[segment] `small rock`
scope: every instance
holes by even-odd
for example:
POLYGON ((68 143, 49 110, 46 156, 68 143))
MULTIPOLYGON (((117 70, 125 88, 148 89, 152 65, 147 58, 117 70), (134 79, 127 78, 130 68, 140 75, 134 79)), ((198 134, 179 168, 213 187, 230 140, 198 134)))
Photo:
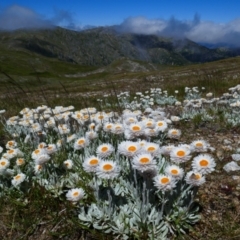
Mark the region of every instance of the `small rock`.
POLYGON ((228 139, 224 139, 223 142, 224 145, 228 145, 233 144, 231 143, 233 142, 228 139))
POLYGON ((237 148, 236 151, 238 153, 240 153, 240 148, 237 148))
POLYGON ((240 154, 232 154, 231 156, 234 161, 240 161, 240 154))
POLYGON ((231 177, 233 178, 231 179, 236 180, 240 180, 240 176, 237 176, 235 175, 231 177))
POLYGON ((233 150, 232 146, 228 145, 226 146, 222 146, 222 149, 225 151, 232 151, 233 150))
POLYGON ((221 150, 217 150, 217 153, 216 154, 218 158, 220 161, 223 160, 224 156, 223 151, 221 150))
POLYGON ((233 161, 228 163, 222 168, 227 172, 233 171, 240 170, 240 168, 236 162, 233 161))

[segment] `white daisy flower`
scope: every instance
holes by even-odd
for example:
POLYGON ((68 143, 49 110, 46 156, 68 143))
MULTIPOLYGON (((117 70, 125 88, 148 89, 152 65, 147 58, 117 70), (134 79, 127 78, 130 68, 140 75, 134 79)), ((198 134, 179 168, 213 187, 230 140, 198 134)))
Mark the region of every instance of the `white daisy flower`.
POLYGON ((216 164, 214 160, 210 155, 206 154, 201 154, 197 156, 193 159, 192 166, 193 170, 199 172, 203 174, 205 174, 213 172, 216 165, 216 164))
POLYGON ((147 137, 154 137, 158 136, 159 132, 159 129, 158 131, 156 127, 155 129, 150 128, 146 128, 144 131, 144 135, 147 137))
POLYGON ((37 164, 34 166, 34 172, 35 174, 39 174, 42 170, 43 169, 43 165, 37 164))
POLYGON ((143 121, 143 125, 147 128, 149 128, 154 129, 156 125, 156 124, 155 120, 151 119, 147 119, 143 121))
POLYGON ((42 130, 42 127, 39 123, 35 123, 31 125, 31 131, 34 132, 38 132, 42 130))
POLYGON ((105 123, 104 122, 103 129, 106 133, 107 132, 111 132, 112 129, 114 124, 109 122, 105 123))
POLYGON ((137 118, 136 118, 134 114, 134 116, 130 116, 128 115, 124 117, 124 124, 127 125, 133 124, 138 122, 137 118))
POLYGON ((73 161, 69 159, 68 159, 64 161, 63 164, 66 169, 68 169, 68 170, 73 168, 73 161))
POLYGON ((179 139, 181 135, 181 130, 177 129, 169 129, 168 133, 167 134, 168 138, 175 139, 179 139))
POLYGON ((187 146, 182 145, 182 146, 175 147, 171 150, 170 155, 171 162, 172 161, 176 163, 182 163, 188 161, 192 156, 189 154, 191 153, 190 148, 185 147, 187 146))
POLYGON ((15 157, 22 157, 23 155, 23 153, 17 148, 13 149, 10 149, 6 151, 6 157, 7 159, 11 159, 15 157))
POLYGON ((192 186, 199 186, 206 182, 205 176, 202 175, 202 173, 193 171, 191 171, 187 173, 185 179, 186 183, 192 186))
POLYGON ((88 126, 88 127, 90 131, 94 131, 96 126, 96 124, 94 123, 90 123, 88 126))
POLYGON ((168 127, 168 126, 167 122, 163 120, 160 120, 156 122, 156 129, 159 131, 164 132, 168 127))
POLYGON ((85 135, 86 139, 90 141, 95 139, 98 138, 98 135, 96 131, 91 130, 91 131, 86 132, 85 135))
POLYGON ((73 113, 71 117, 76 120, 78 121, 82 119, 83 116, 81 112, 78 111, 74 113, 74 115, 73 113))
POLYGON ((68 201, 76 202, 82 199, 85 195, 85 191, 81 188, 73 188, 75 189, 71 189, 67 192, 66 197, 68 201))
POLYGON ((118 176, 120 172, 120 169, 117 165, 116 167, 116 163, 112 161, 101 161, 98 167, 97 168, 96 174, 101 178, 108 179, 112 179, 118 176))
POLYGON ((17 166, 21 166, 25 164, 25 159, 21 158, 17 158, 16 163, 17 166))
POLYGON ((48 145, 44 142, 42 142, 38 144, 37 148, 42 149, 43 149, 48 145))
POLYGON ((183 169, 176 165, 168 165, 165 169, 165 173, 168 175, 170 175, 175 179, 179 180, 182 179, 184 173, 183 169))
POLYGON ((58 126, 58 130, 61 135, 62 135, 70 133, 70 130, 68 126, 66 125, 68 124, 59 124, 58 126))
POLYGON ((26 108, 28 107, 25 108, 20 111, 21 116, 22 115, 23 115, 29 112, 30 110, 30 108, 26 108))
POLYGON ((44 127, 46 128, 50 128, 48 129, 53 128, 57 125, 56 124, 55 119, 54 118, 50 118, 49 120, 45 122, 44 127))
POLYGON ((136 137, 138 137, 142 135, 144 135, 145 126, 140 122, 135 123, 131 124, 127 127, 129 128, 126 128, 125 132, 125 136, 127 136, 127 138, 132 139, 136 137))
POLYGON ((4 152, 3 151, 3 149, 0 145, 0 153, 4 152))
POLYGON ((45 148, 38 148, 34 150, 31 155, 32 159, 36 160, 34 159, 36 159, 41 155, 46 153, 45 148))
POLYGON ((16 186, 23 182, 26 178, 26 175, 22 173, 20 173, 15 176, 13 178, 11 182, 13 186, 16 186))
POLYGON ((108 121, 109 119, 108 115, 104 112, 100 112, 96 113, 94 117, 94 121, 98 124, 101 124, 108 121))
POLYGON ((96 168, 98 167, 100 162, 101 162, 101 159, 95 156, 91 156, 87 158, 86 158, 83 163, 83 167, 86 172, 96 172, 96 168))
POLYGON ((74 148, 75 150, 79 150, 84 148, 89 145, 89 141, 84 137, 80 137, 82 138, 77 139, 74 144, 74 148))
POLYGON ((148 153, 149 153, 153 156, 158 156, 160 153, 160 148, 158 144, 150 142, 148 142, 143 148, 143 150, 147 152, 148 153))
POLYGON ((58 122, 62 120, 63 119, 63 115, 59 113, 54 115, 54 120, 58 122))
POLYGON ((133 168, 139 170, 137 171, 143 172, 148 170, 152 170, 156 169, 156 161, 154 160, 152 155, 148 153, 143 153, 139 155, 138 155, 133 158, 132 164, 133 168))
POLYGON ((162 146, 160 150, 161 154, 166 156, 170 156, 170 153, 175 146, 173 145, 165 145, 167 146, 162 146))
POLYGON ((111 144, 107 143, 105 144, 101 144, 101 145, 97 147, 96 152, 97 156, 101 158, 105 158, 109 156, 113 153, 114 149, 114 148, 111 144))
POLYGON ((49 161, 51 157, 47 154, 42 154, 40 155, 35 159, 34 160, 36 164, 37 165, 41 165, 49 161))
POLYGON ((115 124, 114 124, 111 130, 112 133, 115 134, 120 134, 124 133, 124 129, 123 124, 117 123, 115 124))
POLYGON ((195 140, 197 141, 193 141, 190 145, 192 149, 192 151, 199 152, 206 152, 208 150, 209 146, 209 145, 206 141, 202 140, 195 140))
POLYGON ((13 149, 17 147, 17 142, 13 140, 9 141, 8 141, 6 145, 6 148, 9 149, 13 149))
POLYGON ((1 158, 0 161, 0 171, 5 170, 8 166, 9 168, 10 163, 11 162, 7 159, 1 158))
POLYGON ((68 143, 76 139, 77 137, 77 135, 75 134, 71 134, 73 135, 67 136, 67 141, 66 139, 67 143, 68 143))
POLYGON ((118 152, 122 155, 129 157, 132 157, 138 154, 142 151, 140 144, 137 142, 128 141, 125 141, 121 142, 118 146, 118 152))
POLYGON ((89 113, 90 114, 94 114, 98 111, 97 110, 95 107, 88 107, 87 110, 89 113))
POLYGON ((58 139, 56 143, 57 148, 59 149, 63 146, 64 142, 64 139, 58 139))
POLYGON ((50 155, 55 153, 56 151, 57 153, 57 149, 58 150, 56 145, 54 144, 48 144, 48 145, 45 149, 46 153, 50 155))
POLYGON ((154 177, 154 184, 157 188, 158 189, 164 192, 167 191, 171 190, 175 187, 176 183, 176 182, 170 175, 166 175, 160 174, 154 177))
POLYGON ((176 116, 171 116, 170 119, 172 122, 179 122, 180 121, 180 117, 176 116))

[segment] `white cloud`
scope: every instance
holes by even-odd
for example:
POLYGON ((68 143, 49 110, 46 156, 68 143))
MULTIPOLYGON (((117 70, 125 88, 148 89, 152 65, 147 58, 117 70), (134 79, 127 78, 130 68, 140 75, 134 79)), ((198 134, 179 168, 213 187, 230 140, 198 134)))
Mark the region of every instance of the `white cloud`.
POLYGON ((28 8, 17 5, 12 5, 0 12, 0 29, 7 30, 14 30, 24 28, 28 29, 35 28, 50 28, 52 27, 61 25, 67 28, 72 28, 72 29, 76 28, 75 24, 73 22, 72 15, 68 11, 55 9, 53 17, 48 19, 40 15, 34 11, 28 8))
POLYGON ((129 32, 143 34, 155 34, 168 37, 187 38, 193 41, 201 43, 210 44, 226 44, 234 46, 240 46, 240 18, 227 23, 219 23, 208 21, 201 21, 199 16, 195 14, 193 20, 185 21, 178 20, 173 17, 169 20, 157 19, 148 19, 144 17, 132 17, 125 20, 118 26, 117 30, 124 32, 129 32))
POLYGON ((1 12, 0 17, 0 28, 6 30, 13 30, 21 28, 41 28, 50 26, 51 23, 43 18, 38 14, 32 10, 27 8, 16 5, 12 5, 1 12))

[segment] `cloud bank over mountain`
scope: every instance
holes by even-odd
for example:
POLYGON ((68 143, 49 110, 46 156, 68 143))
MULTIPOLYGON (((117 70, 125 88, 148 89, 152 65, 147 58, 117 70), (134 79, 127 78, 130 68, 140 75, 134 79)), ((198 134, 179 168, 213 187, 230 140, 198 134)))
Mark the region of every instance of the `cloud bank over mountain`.
POLYGON ((192 20, 179 20, 173 17, 168 20, 158 19, 149 19, 141 16, 137 17, 130 17, 124 20, 117 28, 120 32, 128 32, 142 34, 156 34, 161 36, 181 38, 187 38, 191 40, 199 43, 203 43, 211 45, 226 44, 234 46, 240 46, 240 18, 234 20, 227 23, 218 23, 210 21, 206 21, 200 20, 200 16, 196 14, 192 20))
POLYGON ((12 5, 7 8, 2 10, 0 13, 0 29, 10 31, 20 29, 32 29, 47 28, 51 28, 59 25, 63 26, 67 28, 76 28, 73 19, 71 15, 68 11, 55 9, 53 18, 46 18, 29 8, 24 7, 17 5, 12 5))
MULTIPOLYGON (((163 19, 150 19, 143 16, 131 17, 127 18, 120 24, 115 26, 116 29, 121 32, 126 32, 142 34, 154 34, 165 37, 183 38, 187 38, 195 42, 205 44, 211 46, 225 46, 240 47, 240 18, 231 21, 226 23, 219 23, 211 21, 201 20, 199 15, 196 13, 192 20, 179 20, 172 16, 169 20, 163 19)), ((83 26, 75 22, 72 14, 68 11, 55 9, 52 18, 47 18, 41 15, 29 8, 17 5, 12 5, 0 11, 0 29, 10 31, 18 29, 28 29, 51 28, 55 26, 59 26, 79 31, 95 27, 90 25, 83 26)))

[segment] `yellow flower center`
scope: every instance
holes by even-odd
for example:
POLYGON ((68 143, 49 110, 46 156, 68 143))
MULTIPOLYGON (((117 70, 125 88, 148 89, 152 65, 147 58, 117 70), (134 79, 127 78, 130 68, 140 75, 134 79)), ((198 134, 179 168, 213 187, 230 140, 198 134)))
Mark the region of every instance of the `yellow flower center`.
POLYGON ((99 118, 97 119, 101 119, 100 120, 104 118, 105 117, 101 115, 97 117, 99 118))
POLYGON ((130 146, 129 148, 128 146, 128 151, 133 152, 134 152, 138 149, 134 146, 130 146))
POLYGON ((12 142, 8 142, 9 147, 10 146, 13 146, 15 144, 12 142))
POLYGON ((150 162, 150 159, 146 157, 144 157, 139 160, 141 163, 146 163, 150 162))
POLYGON ((178 131, 174 130, 171 132, 171 134, 176 135, 178 134, 178 131))
POLYGON ((106 152, 108 149, 109 148, 105 146, 101 148, 101 150, 102 152, 106 152))
POLYGON ((2 161, 0 163, 3 167, 4 166, 6 165, 6 162, 2 161))
POLYGON ((158 126, 163 126, 163 122, 158 122, 158 126))
POLYGON ((178 174, 178 170, 177 169, 173 169, 172 168, 171 173, 174 175, 178 174))
POLYGON ((169 182, 169 178, 165 177, 162 177, 164 178, 160 178, 162 179, 160 180, 162 184, 167 184, 169 182))
POLYGON ((208 166, 209 163, 210 162, 204 159, 200 161, 200 166, 204 167, 208 166))
POLYGON ((97 165, 99 161, 97 160, 99 159, 91 159, 89 162, 90 165, 97 165))
POLYGON ((192 179, 197 180, 201 179, 201 175, 200 174, 196 174, 194 173, 189 177, 192 179))
POLYGON ((116 126, 115 128, 116 130, 120 130, 121 128, 121 126, 116 126))
POLYGON ((185 156, 185 151, 181 150, 180 149, 177 153, 178 158, 179 157, 181 157, 185 156))
POLYGON ((138 126, 133 126, 132 130, 135 131, 139 131, 141 128, 138 126))
POLYGON ((19 180, 21 177, 22 176, 18 175, 14 177, 15 180, 19 180))
POLYGON ((82 139, 78 141, 78 144, 81 145, 85 143, 85 140, 82 139))
POLYGON ((25 162, 23 161, 25 160, 21 159, 16 160, 18 161, 18 164, 23 164, 25 162))
POLYGON ((79 192, 74 192, 73 195, 75 197, 77 197, 79 194, 79 192))
POLYGON ((147 151, 152 152, 156 150, 156 148, 152 146, 150 147, 149 148, 148 146, 147 151))
POLYGON ((41 150, 37 149, 33 152, 36 154, 40 153, 40 151, 41 150))
POLYGON ((12 149, 7 152, 10 154, 14 153, 14 150, 12 149))
POLYGON ((109 171, 113 169, 113 166, 110 164, 105 164, 103 167, 104 170, 109 171))
POLYGON ((146 125, 149 127, 152 126, 152 122, 148 122, 146 125))
POLYGON ((197 142, 199 143, 196 143, 196 147, 203 147, 203 144, 201 142, 197 142))
POLYGON ((105 128, 110 129, 112 128, 112 125, 106 125, 108 126, 105 128))

